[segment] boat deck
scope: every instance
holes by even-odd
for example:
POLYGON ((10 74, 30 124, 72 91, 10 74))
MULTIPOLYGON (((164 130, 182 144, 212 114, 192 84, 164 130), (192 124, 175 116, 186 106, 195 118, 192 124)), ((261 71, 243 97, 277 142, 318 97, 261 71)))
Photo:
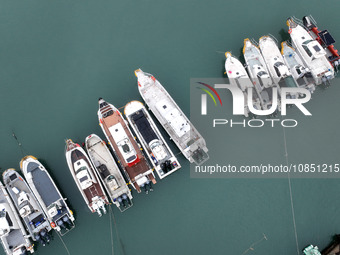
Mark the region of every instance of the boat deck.
POLYGON ((32 180, 34 184, 36 189, 41 197, 43 201, 46 206, 47 207, 58 200, 62 198, 56 190, 54 184, 49 177, 47 173, 39 168, 39 164, 38 164, 34 162, 30 162, 27 167, 27 172, 32 174, 32 180))
POLYGON ((87 141, 88 151, 90 157, 95 166, 100 177, 103 181, 103 183, 107 190, 112 200, 121 195, 125 193, 130 194, 129 189, 120 171, 108 149, 106 145, 103 141, 93 136, 87 141), (113 191, 108 188, 104 180, 110 175, 114 176, 119 185, 119 188, 113 191), (101 169, 101 165, 105 165, 106 168, 101 169))
MULTIPOLYGON (((92 184, 90 187, 84 190, 83 191, 87 199, 91 206, 92 200, 92 198, 97 196, 101 197, 107 202, 106 196, 99 183, 97 179, 96 181, 98 182, 92 184)), ((91 166, 91 164, 83 153, 78 150, 74 150, 73 152, 72 150, 71 157, 72 163, 77 161, 81 159, 85 160, 88 165, 91 166)))
MULTIPOLYGON (((112 112, 114 113, 104 118, 103 119, 103 127, 109 139, 111 144, 114 148, 114 150, 120 160, 120 162, 125 169, 130 178, 133 185, 134 185, 138 192, 140 192, 140 188, 135 181, 135 177, 148 171, 150 168, 145 158, 137 144, 131 134, 131 133, 122 117, 119 112, 112 112), (111 134, 108 128, 117 124, 120 123, 123 127, 135 150, 140 161, 133 166, 129 166, 124 160, 124 158, 120 151, 111 134)), ((154 184, 156 181, 152 174, 147 175, 154 184)), ((106 111, 106 107, 100 110, 102 111, 106 111)))
POLYGON ((23 236, 22 232, 18 229, 13 229, 15 230, 11 230, 6 239, 8 244, 8 247, 15 247, 19 246, 23 244, 25 244, 25 238, 23 236))
MULTIPOLYGON (((67 213, 68 213, 66 205, 63 198, 60 194, 56 189, 55 185, 52 181, 48 174, 40 169, 38 164, 34 162, 30 162, 27 166, 27 172, 32 174, 32 181, 44 204, 45 210, 53 203, 57 203, 61 206, 60 210, 61 210, 58 214, 54 216, 52 220, 54 221, 59 218, 63 215, 67 213)), ((47 211, 44 213, 48 213, 47 211)))

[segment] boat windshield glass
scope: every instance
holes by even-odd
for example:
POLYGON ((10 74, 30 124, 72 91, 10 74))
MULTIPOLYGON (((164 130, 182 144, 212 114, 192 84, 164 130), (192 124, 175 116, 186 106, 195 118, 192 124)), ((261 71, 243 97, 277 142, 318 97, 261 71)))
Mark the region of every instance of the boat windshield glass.
POLYGON ((309 48, 305 45, 303 43, 302 47, 303 45, 303 48, 308 55, 309 57, 313 57, 311 56, 313 55, 309 48))
POLYGON ((82 171, 86 170, 88 169, 84 166, 83 166, 77 170, 76 173, 78 173, 82 171))
POLYGON ((100 108, 102 108, 108 105, 107 102, 104 102, 100 104, 100 108))
POLYGON ((79 179, 80 182, 84 182, 84 181, 88 180, 88 176, 87 175, 79 179))

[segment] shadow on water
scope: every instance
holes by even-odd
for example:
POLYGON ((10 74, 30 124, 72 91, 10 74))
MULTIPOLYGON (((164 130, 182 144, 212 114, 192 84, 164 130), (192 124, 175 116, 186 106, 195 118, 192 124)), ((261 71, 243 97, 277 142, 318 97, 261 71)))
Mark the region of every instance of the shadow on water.
POLYGON ((119 240, 121 248, 122 254, 122 255, 126 255, 125 245, 123 243, 120 237, 119 240))
POLYGON ((245 61, 243 53, 243 46, 242 46, 239 51, 239 55, 238 58, 241 62, 244 66, 245 65, 245 61))
POLYGON ((288 31, 284 29, 281 29, 279 32, 280 37, 278 41, 280 42, 278 43, 285 41, 290 41, 290 37, 288 31))

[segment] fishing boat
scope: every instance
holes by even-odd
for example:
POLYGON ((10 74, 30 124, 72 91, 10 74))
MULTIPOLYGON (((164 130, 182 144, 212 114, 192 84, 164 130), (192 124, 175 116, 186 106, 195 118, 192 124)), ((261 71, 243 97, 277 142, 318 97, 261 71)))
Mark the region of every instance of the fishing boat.
POLYGON ((27 182, 35 196, 39 202, 52 228, 59 232, 62 236, 70 230, 74 228, 74 221, 73 212, 69 208, 65 201, 66 200, 61 194, 50 175, 44 166, 34 157, 29 155, 23 158, 20 163, 20 167, 27 181, 27 182))
POLYGON ((150 160, 158 175, 160 179, 162 179, 167 176, 179 169, 181 166, 173 153, 166 142, 150 116, 146 109, 141 102, 137 101, 131 101, 126 105, 124 109, 124 113, 128 121, 134 132, 137 136, 150 160))
POLYGON ((245 116, 248 117, 249 115, 248 94, 251 93, 252 95, 252 103, 254 108, 258 110, 262 109, 264 104, 263 100, 259 93, 256 86, 254 86, 248 75, 247 71, 239 60, 230 53, 232 52, 225 52, 226 59, 225 64, 225 71, 229 79, 230 84, 234 85, 240 88, 244 94, 245 110, 245 116))
POLYGON ((192 163, 199 165, 203 163, 209 159, 208 152, 204 138, 200 134, 165 89, 156 78, 152 75, 144 72, 140 69, 134 71, 138 81, 138 88, 141 95, 146 104, 177 146, 185 157, 192 163))
POLYGON ((38 241, 44 246, 50 242, 50 236, 48 232, 52 229, 50 225, 44 212, 40 206, 38 201, 24 179, 12 168, 7 170, 3 174, 3 180, 7 190, 14 203, 14 204, 20 215, 30 235, 34 241, 38 241))
POLYGON ((316 85, 322 84, 329 84, 329 81, 334 78, 334 68, 327 59, 326 52, 322 47, 318 41, 313 39, 311 35, 300 25, 296 21, 294 18, 289 18, 287 21, 287 25, 289 28, 289 32, 293 47, 297 49, 297 51, 304 63, 310 70, 316 82, 316 85))
POLYGON ((22 255, 27 254, 26 251, 33 253, 34 252, 33 245, 30 240, 29 236, 26 231, 15 208, 13 203, 1 181, 0 184, 0 239, 5 252, 8 255, 22 255))
POLYGON ((243 52, 247 68, 249 75, 252 80, 255 87, 262 100, 262 105, 264 110, 271 108, 273 101, 273 88, 276 88, 277 98, 279 93, 279 89, 277 85, 273 81, 270 75, 264 60, 259 49, 254 42, 247 38, 244 41, 243 52))
POLYGON ((286 41, 285 41, 281 43, 281 53, 283 57, 285 63, 289 68, 294 78, 300 87, 307 89, 312 93, 315 91, 314 79, 311 73, 308 68, 305 67, 303 62, 298 54, 297 54, 295 49, 286 41))
MULTIPOLYGON (((291 73, 288 67, 284 62, 283 58, 279 49, 277 45, 277 40, 272 36, 268 35, 266 36, 262 36, 259 40, 259 46, 264 60, 265 60, 269 73, 273 79, 276 84, 281 88, 287 87, 298 88, 298 86, 291 73)), ((285 97, 293 99, 299 97, 298 93, 289 92, 285 97)))
POLYGON ((75 143, 69 138, 66 142, 66 157, 68 166, 76 184, 86 203, 92 213, 97 212, 99 216, 102 216, 102 211, 105 215, 106 212, 105 205, 108 205, 109 203, 101 184, 96 175, 92 165, 85 151, 81 148, 79 144, 75 143))
POLYGON ((304 16, 302 20, 304 26, 313 38, 318 41, 325 51, 326 51, 328 59, 335 69, 339 69, 340 65, 340 56, 338 51, 335 47, 334 45, 335 41, 331 34, 330 34, 328 30, 326 30, 320 31, 317 26, 317 24, 313 17, 310 15, 308 16, 304 16))
POLYGON ((304 254, 307 255, 321 255, 321 253, 318 248, 317 246, 310 245, 306 247, 303 251, 304 254))
POLYGON ((98 116, 100 125, 106 137, 110 143, 110 145, 117 157, 132 185, 140 194, 142 188, 147 193, 152 190, 152 183, 155 184, 156 182, 152 168, 147 161, 141 150, 140 146, 138 145, 131 132, 126 121, 118 109, 111 104, 107 103, 104 99, 100 98, 99 101, 99 105, 98 116))
POLYGON ((117 207, 120 211, 124 211, 132 206, 132 198, 131 192, 124 179, 117 164, 116 163, 105 142, 98 136, 93 133, 86 138, 85 143, 86 149, 93 165, 94 165, 98 176, 107 192, 111 200, 117 207))

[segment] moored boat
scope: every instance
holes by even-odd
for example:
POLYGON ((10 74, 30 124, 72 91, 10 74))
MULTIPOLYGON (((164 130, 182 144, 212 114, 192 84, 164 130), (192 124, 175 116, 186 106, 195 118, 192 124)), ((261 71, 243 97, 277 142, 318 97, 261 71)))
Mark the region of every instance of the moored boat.
POLYGON ((134 71, 138 81, 138 88, 141 95, 146 104, 177 146, 188 160, 192 163, 199 165, 209 159, 208 150, 204 139, 189 120, 158 80, 152 75, 144 72, 140 69, 134 71))
POLYGON ((334 68, 327 59, 326 52, 322 47, 318 41, 314 40, 310 34, 300 25, 292 17, 287 20, 287 25, 289 28, 289 32, 291 39, 293 47, 297 49, 297 51, 304 63, 310 70, 315 80, 317 85, 324 83, 325 84, 329 83, 330 80, 334 78, 334 68))
MULTIPOLYGON (((294 88, 298 88, 298 85, 294 79, 288 67, 284 62, 283 58, 277 44, 277 41, 272 36, 266 35, 268 36, 262 36, 259 40, 259 45, 263 58, 265 61, 269 72, 274 81, 280 88, 289 87, 294 88)), ((287 94, 287 98, 298 98, 300 94, 291 92, 287 94)))
POLYGON ((328 30, 326 30, 320 31, 317 26, 317 24, 313 17, 310 15, 308 16, 304 16, 302 20, 304 27, 309 31, 311 36, 320 43, 321 46, 323 47, 327 54, 328 59, 335 69, 338 69, 340 66, 340 56, 338 51, 335 47, 334 45, 335 41, 331 34, 330 34, 328 30))
POLYGON ((82 195, 84 200, 92 213, 97 212, 99 216, 102 216, 102 211, 105 215, 106 211, 105 206, 106 205, 110 204, 100 182, 97 177, 92 165, 85 151, 81 148, 79 144, 74 143, 70 138, 66 142, 66 157, 69 169, 79 190, 82 195))
POLYGON ((143 148, 153 165, 160 179, 161 179, 169 175, 179 169, 181 166, 166 142, 165 141, 146 109, 141 102, 137 101, 131 101, 126 105, 124 109, 124 113, 131 127, 141 143, 143 148))
POLYGON ((61 194, 50 175, 44 166, 34 157, 29 155, 23 158, 20 163, 20 167, 32 191, 39 202, 43 210, 47 216, 47 218, 51 226, 62 235, 66 234, 70 230, 74 228, 74 217, 72 212, 69 208, 65 201, 66 200, 61 194))
POLYGON ((34 252, 33 245, 30 240, 30 237, 27 233, 14 206, 14 205, 6 190, 1 181, 0 182, 0 239, 5 252, 8 255, 22 255, 27 254, 26 251, 33 253, 34 252))
POLYGON ((99 105, 98 116, 100 125, 104 133, 124 170, 132 185, 140 193, 142 188, 147 193, 152 190, 152 183, 155 184, 156 182, 153 171, 142 152, 140 147, 135 140, 127 123, 121 114, 120 111, 111 104, 107 103, 104 99, 100 98, 99 101, 99 105))
POLYGON ((4 183, 9 194, 13 201, 16 208, 33 240, 38 241, 44 246, 50 242, 50 237, 48 232, 52 229, 47 219, 47 217, 41 207, 38 201, 24 179, 13 169, 7 169, 3 174, 4 183))
POLYGON ((132 206, 132 197, 131 192, 124 179, 117 164, 116 163, 105 143, 100 137, 94 134, 91 134, 86 138, 85 143, 86 149, 92 162, 95 167, 97 174, 108 194, 111 200, 117 207, 120 211, 124 211, 132 206))
POLYGON ((255 87, 257 91, 260 95, 262 99, 263 110, 270 109, 273 103, 273 88, 276 88, 276 96, 278 97, 279 93, 279 89, 277 85, 273 81, 270 75, 264 60, 258 47, 252 41, 247 38, 244 42, 243 52, 245 60, 249 75, 252 80, 255 87))
POLYGON ((281 43, 281 53, 286 64, 289 68, 294 78, 300 87, 308 89, 312 94, 315 90, 314 79, 309 69, 304 66, 303 62, 299 56, 296 52, 296 50, 286 41, 285 41, 281 43))
POLYGON ((321 255, 321 253, 318 248, 317 246, 310 245, 306 247, 303 251, 304 254, 307 255, 321 255))

